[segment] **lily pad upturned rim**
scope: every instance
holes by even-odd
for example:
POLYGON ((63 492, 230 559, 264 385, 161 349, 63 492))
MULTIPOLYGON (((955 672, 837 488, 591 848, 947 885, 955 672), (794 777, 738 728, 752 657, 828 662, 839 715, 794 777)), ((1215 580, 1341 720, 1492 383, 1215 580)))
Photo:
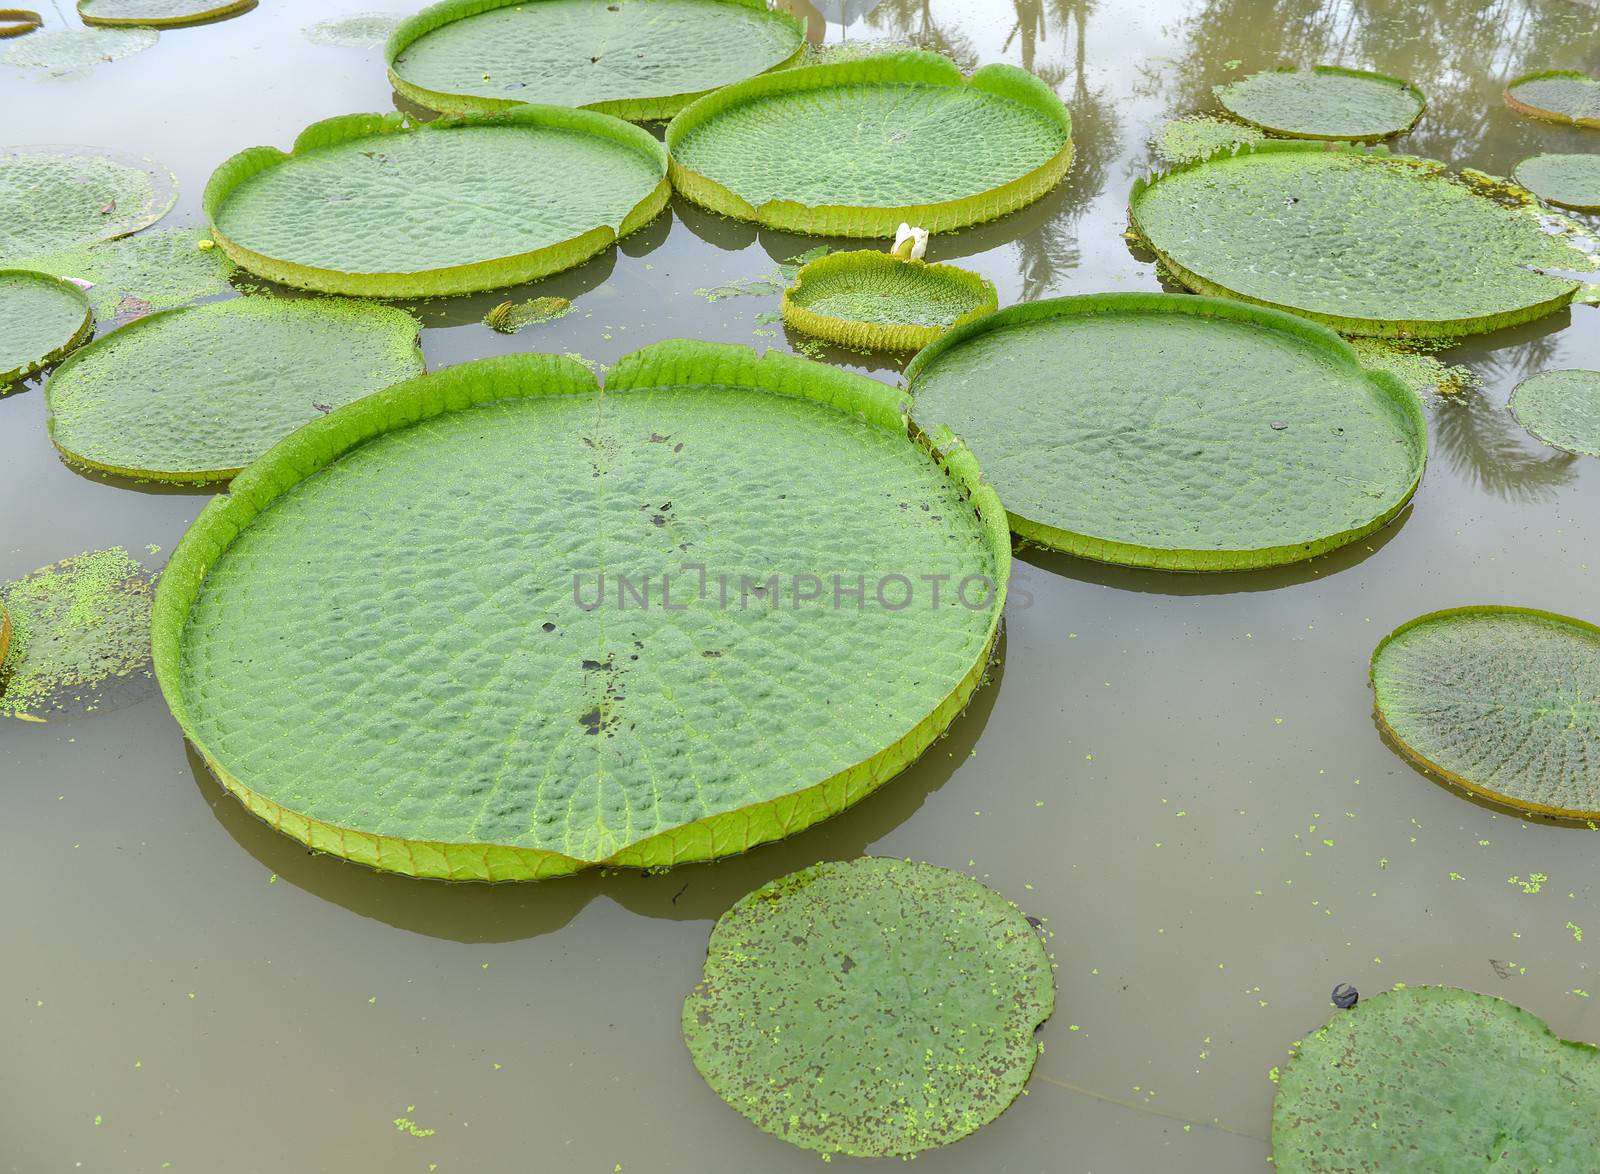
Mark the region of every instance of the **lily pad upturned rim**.
POLYGON ((668 123, 665 136, 672 187, 694 203, 730 218, 803 234, 857 237, 893 237, 903 221, 940 233, 995 219, 1038 201, 1064 178, 1074 156, 1070 111, 1047 83, 1028 71, 1007 64, 986 64, 967 78, 953 61, 936 52, 913 51, 878 55, 837 63, 778 70, 710 93, 687 106, 668 123), (893 208, 838 205, 808 206, 794 200, 773 198, 756 207, 723 184, 680 163, 674 149, 689 133, 731 108, 749 100, 773 95, 872 84, 913 84, 954 87, 963 86, 1029 107, 1055 120, 1066 133, 1065 142, 1048 161, 997 188, 952 200, 893 208))
POLYGON ((972 271, 955 266, 914 260, 903 260, 876 250, 856 250, 828 254, 804 265, 782 295, 781 310, 785 323, 800 331, 842 346, 894 351, 913 351, 929 345, 944 333, 978 319, 998 309, 998 295, 993 282, 972 271), (899 275, 906 266, 943 280, 969 298, 972 306, 947 326, 878 323, 838 317, 815 310, 805 303, 806 282, 855 272, 899 275))
POLYGON ((1217 100, 1230 114, 1248 124, 1274 135, 1292 139, 1326 141, 1363 142, 1400 135, 1412 129, 1426 111, 1427 97, 1420 88, 1408 80, 1377 72, 1332 65, 1315 65, 1307 69, 1288 67, 1262 71, 1216 89, 1217 100), (1287 130, 1248 117, 1229 106, 1223 94, 1230 88, 1264 74, 1306 73, 1347 77, 1388 84, 1413 96, 1418 107, 1409 123, 1404 126, 1379 132, 1355 134, 1320 134, 1287 130))
POLYGON ((185 16, 150 17, 146 18, 99 16, 85 10, 86 5, 92 5, 93 0, 77 0, 78 15, 85 25, 117 28, 124 27, 143 27, 161 29, 177 28, 216 22, 242 14, 255 8, 259 0, 217 0, 213 7, 204 11, 185 16))
MULTIPOLYGON (((507 7, 537 3, 541 0, 441 0, 405 18, 388 37, 383 50, 389 80, 395 91, 406 99, 429 110, 450 114, 503 110, 522 104, 513 99, 498 99, 439 91, 405 80, 395 69, 396 59, 423 36, 466 17, 507 7)), ((576 107, 635 122, 670 119, 695 100, 715 90, 602 101, 576 107)), ((767 12, 773 19, 793 23, 800 33, 800 44, 794 53, 765 72, 787 69, 802 59, 806 50, 803 24, 784 8, 770 9, 765 0, 704 0, 708 3, 722 3, 767 12)))
POLYGON ((1369 668, 1369 684, 1374 690, 1374 718, 1382 733, 1407 760, 1453 785, 1490 802, 1503 810, 1537 814, 1563 820, 1600 821, 1600 810, 1583 810, 1556 807, 1515 798, 1473 782, 1433 761, 1412 747, 1392 728, 1383 712, 1376 688, 1375 676, 1379 660, 1387 647, 1408 632, 1429 623, 1456 616, 1508 615, 1529 617, 1573 628, 1600 643, 1600 626, 1567 615, 1524 606, 1493 604, 1477 604, 1442 609, 1420 615, 1399 626, 1382 639, 1373 651, 1369 668))
POLYGON ((3 602, 0 602, 0 663, 3 663, 8 653, 12 634, 12 622, 9 614, 3 602))
POLYGON ((1516 88, 1528 82, 1553 79, 1599 82, 1583 71, 1566 69, 1551 69, 1531 72, 1517 77, 1507 83, 1503 92, 1504 99, 1509 106, 1520 113, 1542 120, 1571 125, 1594 128, 1600 128, 1600 116, 1582 117, 1543 108, 1521 100, 1515 94, 1516 88))
MULTIPOLYGON (((929 747, 964 708, 987 671, 998 633, 1009 575, 1011 547, 1002 506, 969 452, 961 447, 940 451, 918 440, 978 514, 996 569, 990 622, 982 650, 952 692, 901 738, 860 763, 802 790, 655 833, 602 860, 581 859, 534 847, 406 840, 338 826, 294 812, 243 785, 196 734, 183 688, 183 643, 188 617, 212 567, 251 521, 300 483, 380 435, 457 410, 540 395, 590 394, 603 391, 593 372, 569 357, 526 352, 467 362, 412 379, 348 404, 294 431, 244 470, 202 510, 177 545, 160 579, 150 624, 155 677, 179 726, 221 783, 256 816, 308 846, 376 869, 425 878, 490 881, 543 879, 597 867, 661 868, 741 851, 792 833, 794 816, 808 804, 818 810, 803 826, 843 809, 898 775, 929 747), (684 851, 678 841, 689 830, 704 837, 702 848, 684 851)), ((746 385, 822 402, 884 431, 907 435, 896 388, 775 350, 758 357, 746 346, 679 340, 660 341, 624 357, 609 371, 608 389, 633 390, 692 380, 746 385)))
POLYGON ((1351 543, 1388 525, 1412 500, 1426 467, 1429 431, 1419 398, 1393 374, 1364 367, 1351 345, 1335 331, 1298 314, 1237 299, 1166 293, 1117 292, 1076 295, 1015 304, 948 332, 911 358, 904 372, 908 392, 914 396, 917 380, 940 356, 984 334, 1054 317, 1106 313, 1174 313, 1230 320, 1284 332, 1320 348, 1382 389, 1409 420, 1417 442, 1417 457, 1409 487, 1388 509, 1366 524, 1315 541, 1246 551, 1189 550, 1151 547, 1081 534, 1008 513, 1011 530, 1026 540, 1076 556, 1136 568, 1176 571, 1224 572, 1256 570, 1300 562, 1351 543))
MULTIPOLYGON (((25 35, 42 27, 43 21, 41 14, 33 10, 18 8, 0 8, 0 39, 25 35)), ((0 645, 0 656, 3 656, 3 645, 0 645)))
POLYGON ((201 199, 214 241, 242 268, 282 284, 321 292, 381 299, 396 299, 467 293, 523 283, 574 267, 650 222, 665 208, 671 194, 666 151, 660 142, 638 126, 603 113, 558 106, 523 104, 503 112, 447 116, 421 123, 400 112, 348 114, 313 123, 300 133, 288 153, 270 145, 247 148, 223 162, 210 177, 201 199), (607 139, 633 149, 660 167, 662 178, 655 188, 626 215, 619 226, 603 225, 561 242, 521 254, 412 272, 350 273, 266 256, 237 244, 217 228, 217 217, 232 193, 246 180, 315 150, 382 135, 447 133, 462 127, 545 127, 578 132, 607 139))
POLYGON ((1566 368, 1541 371, 1522 380, 1513 389, 1508 404, 1511 414, 1528 433, 1541 442, 1553 448, 1579 455, 1600 457, 1600 443, 1591 443, 1589 447, 1574 444, 1570 436, 1557 439, 1551 435, 1551 430, 1543 426, 1549 419, 1541 420, 1537 408, 1532 412, 1527 411, 1529 396, 1538 394, 1535 389, 1540 383, 1575 376, 1583 383, 1584 379, 1600 388, 1600 372, 1578 368, 1566 368))
POLYGON ((68 340, 40 357, 12 371, 0 371, 0 391, 9 389, 11 384, 26 378, 50 365, 76 349, 94 333, 93 311, 83 290, 71 282, 51 274, 28 269, 0 268, 0 279, 15 277, 31 278, 68 294, 73 301, 80 303, 83 310, 83 320, 68 340))
POLYGON ((1577 152, 1545 152, 1525 158, 1516 164, 1512 171, 1511 179, 1546 203, 1561 208, 1587 213, 1600 212, 1600 180, 1596 185, 1594 193, 1588 202, 1574 202, 1548 194, 1524 177, 1524 169, 1530 165, 1538 165, 1551 160, 1582 159, 1593 159, 1596 169, 1596 175, 1600 177, 1600 154, 1577 152))

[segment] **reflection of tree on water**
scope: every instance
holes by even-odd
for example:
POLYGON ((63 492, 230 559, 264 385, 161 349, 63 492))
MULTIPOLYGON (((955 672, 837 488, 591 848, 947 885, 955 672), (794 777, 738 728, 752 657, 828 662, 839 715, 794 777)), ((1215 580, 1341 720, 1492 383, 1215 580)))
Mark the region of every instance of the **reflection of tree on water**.
POLYGON ((1477 487, 1513 501, 1544 501, 1554 499, 1555 491, 1574 480, 1576 456, 1549 448, 1530 449, 1531 440, 1506 409, 1479 393, 1469 392, 1442 399, 1433 415, 1436 445, 1458 474, 1477 487))
POLYGON ((935 21, 931 9, 931 0, 882 0, 867 17, 867 24, 892 38, 907 41, 919 47, 941 53, 951 58, 965 72, 977 67, 978 54, 970 38, 958 28, 944 26, 935 21))

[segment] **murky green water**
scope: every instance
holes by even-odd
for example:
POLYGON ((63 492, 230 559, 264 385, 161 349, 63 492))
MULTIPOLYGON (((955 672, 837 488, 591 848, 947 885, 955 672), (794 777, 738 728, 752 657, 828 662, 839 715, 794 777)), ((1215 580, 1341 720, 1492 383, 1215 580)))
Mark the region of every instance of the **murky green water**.
MULTIPOLYGON (((799 837, 714 866, 496 888, 415 883, 313 855, 246 815, 190 755, 152 684, 121 690, 109 711, 46 725, 0 725, 0 1170, 19 1171, 375 1172, 816 1170, 818 1159, 762 1135, 713 1096, 678 1038, 679 1004, 698 974, 711 921, 751 887, 816 860, 880 852, 967 869, 1049 921, 1060 999, 1028 1097, 972 1139, 917 1159, 928 1171, 1236 1171, 1266 1162, 1273 1066, 1327 1012, 1331 986, 1445 982, 1496 993, 1536 1011, 1564 1036, 1600 1040, 1600 842, 1590 830, 1530 825, 1450 794, 1401 762, 1374 730, 1365 673, 1372 645, 1397 623, 1434 607, 1497 601, 1600 617, 1600 462, 1561 455, 1527 439, 1503 407, 1516 380, 1550 366, 1600 366, 1600 310, 1584 307, 1452 351, 1486 382, 1458 402, 1429 403, 1434 455, 1415 505, 1371 541, 1295 570, 1182 579, 1024 551, 994 680, 922 763, 859 807, 799 837)), ((1058 193, 1003 222, 935 241, 930 259, 961 260, 997 281, 1003 300, 1157 285, 1152 266, 1123 243, 1126 189, 1147 166, 1146 136, 1168 115, 1207 107, 1211 85, 1264 66, 1330 62, 1374 68, 1418 81, 1431 107, 1404 147, 1502 174, 1528 153, 1600 148, 1600 135, 1523 120, 1502 107, 1498 89, 1514 73, 1547 66, 1600 70, 1600 11, 1572 0, 1079 2, 889 0, 844 30, 813 15, 814 38, 920 37, 964 62, 1017 61, 1056 83, 1075 116, 1078 161, 1058 193)), ((384 0, 269 0, 242 19, 164 34, 154 49, 70 78, 0 66, 0 104, 7 143, 72 143, 151 155, 177 171, 184 193, 167 225, 197 223, 199 193, 214 164, 250 143, 286 144, 313 119, 390 105, 379 50, 311 45, 301 27, 384 0)), ((773 295, 708 302, 693 290, 764 274, 814 241, 751 230, 679 205, 615 253, 532 288, 423 306, 431 366, 512 350, 572 351, 604 363, 658 338, 686 336, 787 347, 773 295), (477 324, 496 301, 537 293, 573 297, 578 313, 508 338, 477 324)), ((43 396, 34 387, 0 400, 0 581, 77 552, 115 545, 170 550, 205 498, 85 478, 61 466, 45 436, 43 396)))

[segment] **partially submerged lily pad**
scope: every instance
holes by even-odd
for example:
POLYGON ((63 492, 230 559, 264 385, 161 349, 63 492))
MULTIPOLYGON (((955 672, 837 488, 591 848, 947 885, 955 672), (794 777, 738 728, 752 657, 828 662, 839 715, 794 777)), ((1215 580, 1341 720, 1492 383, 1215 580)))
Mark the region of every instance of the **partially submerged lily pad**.
POLYGON ((130 234, 159 220, 176 202, 177 183, 170 171, 153 161, 110 156, 74 147, 23 147, 0 150, 0 259, 8 263, 130 234))
POLYGON ((883 252, 864 250, 828 254, 801 267, 792 286, 784 290, 781 309, 783 320, 793 328, 845 347, 882 350, 919 350, 948 330, 994 311, 998 304, 994 284, 976 273, 953 266, 901 260, 883 252))
POLYGON ((1600 81, 1581 72, 1570 70, 1547 70, 1524 75, 1510 82, 1505 89, 1505 100, 1517 111, 1537 118, 1588 127, 1600 127, 1600 81))
POLYGON ((69 462, 98 471, 163 481, 202 482, 228 479, 294 429, 346 403, 421 373, 425 367, 417 344, 418 322, 402 310, 377 305, 318 299, 246 297, 154 314, 95 341, 61 367, 45 387, 51 438, 69 462))
POLYGON ((1600 457, 1600 371, 1576 370, 1545 371, 1519 383, 1510 397, 1510 409, 1520 424, 1539 440, 1554 447, 1578 454, 1600 457))
POLYGON ((1165 164, 1174 165, 1200 161, 1220 151, 1259 141, 1265 137, 1264 132, 1255 127, 1229 119, 1197 114, 1173 119, 1164 124, 1151 139, 1151 145, 1157 157, 1165 164))
POLYGON ((525 353, 457 365, 362 399, 300 429, 239 475, 185 534, 164 576, 155 619, 156 673, 179 723, 225 785, 274 826, 316 848, 387 870, 458 879, 535 879, 599 864, 652 868, 727 855, 795 832, 856 802, 919 756, 963 708, 985 672, 1001 612, 1010 554, 1001 506, 962 451, 941 460, 907 436, 894 388, 788 355, 703 343, 665 342, 621 360, 600 395, 593 374, 571 359, 525 353), (905 599, 908 575, 949 575, 945 592, 905 599))
POLYGON ((1513 178, 1544 201, 1557 206, 1585 212, 1600 212, 1600 154, 1542 154, 1519 162, 1513 171, 1513 178))
POLYGON ((1038 200, 1061 181, 1072 158, 1071 116, 1050 87, 1032 74, 1008 65, 987 65, 966 79, 952 61, 935 53, 912 52, 781 71, 731 86, 698 100, 673 119, 666 132, 674 187, 689 199, 724 215, 796 232, 857 237, 892 237, 903 221, 941 232, 993 219, 1038 200))
POLYGON ((1417 398, 1390 376, 1367 371, 1337 334, 1295 316, 1229 301, 1170 294, 1096 294, 1017 305, 957 329, 918 354, 907 368, 913 423, 936 441, 952 432, 972 449, 1009 510, 1011 528, 1023 537, 1072 554, 1125 565, 1192 571, 1242 570, 1296 562, 1351 542, 1385 525, 1413 495, 1424 468, 1427 432, 1417 398))
POLYGON ((506 302, 496 306, 483 318, 484 324, 501 333, 514 334, 527 327, 557 320, 571 313, 574 308, 571 301, 561 297, 546 296, 529 299, 518 303, 506 302))
POLYGON ((97 317, 103 321, 141 316, 154 310, 170 309, 228 291, 234 264, 220 248, 201 248, 202 232, 192 229, 159 229, 75 249, 49 253, 26 259, 27 267, 72 280, 92 283, 85 292, 97 317))
POLYGON ((19 580, 0 586, 0 605, 11 614, 12 632, 10 648, 0 663, 0 717, 38 719, 102 708, 111 690, 120 682, 148 675, 153 577, 121 547, 73 557, 35 571, 19 580))
POLYGON ((160 37, 156 30, 147 28, 52 28, 38 31, 18 41, 6 50, 3 61, 10 65, 43 69, 58 73, 74 72, 141 52, 155 45, 160 37))
POLYGON ((1421 92, 1411 83, 1379 73, 1322 65, 1306 70, 1269 70, 1214 88, 1220 105, 1236 116, 1275 135, 1322 140, 1373 140, 1396 135, 1411 128, 1422 115, 1426 102, 1421 92))
POLYGON ((1373 654, 1371 676, 1378 721, 1406 757, 1452 783, 1517 810, 1578 819, 1600 819, 1600 777, 1593 765, 1600 760, 1600 630, 1583 621, 1530 609, 1484 605, 1430 613, 1406 623, 1381 642, 1373 654))
POLYGON ((665 150, 647 131, 606 115, 551 106, 522 106, 512 111, 411 124, 399 114, 349 115, 314 124, 301 133, 291 154, 269 147, 250 148, 223 163, 208 183, 203 201, 217 243, 242 267, 283 284, 348 295, 396 298, 469 292, 528 281, 581 263, 654 218, 669 199, 665 150))
POLYGON ((1298 1043, 1279 1080, 1273 1108, 1273 1164, 1289 1174, 1343 1174, 1348 1171, 1505 1169, 1523 1171, 1577 1171, 1591 1168, 1600 1145, 1600 1056, 1591 1044, 1560 1040, 1540 1018, 1499 998, 1444 986, 1418 986, 1382 992, 1335 1016, 1298 1043))
POLYGON ((89 337, 94 328, 90 302, 76 286, 45 273, 23 270, 0 269, 0 391, 62 357, 89 337))
POLYGON ((635 120, 670 118, 700 95, 795 61, 805 46, 804 23, 784 10, 770 10, 765 0, 442 0, 402 22, 388 43, 389 77, 398 94, 426 108, 448 113, 492 111, 527 102, 577 106, 635 120))
POLYGON ((305 36, 314 43, 336 47, 369 48, 383 45, 402 19, 392 14, 378 13, 367 13, 324 20, 303 29, 305 36))
POLYGON ((1593 271, 1598 259, 1582 245, 1580 227, 1540 213, 1536 206, 1511 204, 1431 161, 1310 143, 1265 142, 1136 182, 1129 203, 1134 227, 1178 280, 1193 290, 1288 308, 1349 334, 1447 337, 1491 330, 1543 317, 1567 306, 1583 286, 1577 278, 1537 270, 1593 271))
POLYGON ((0 39, 22 36, 35 31, 43 25, 42 17, 37 11, 18 8, 0 8, 0 39))
POLYGON ((257 0, 77 0, 78 14, 87 26, 172 28, 215 21, 247 12, 256 6, 257 0))
POLYGON ((698 1069, 718 1095, 762 1129, 806 1149, 864 1157, 910 1155, 958 1140, 997 1118, 1020 1095, 1039 1055, 1035 1032, 1053 1011, 1055 995, 1049 958, 1029 921, 1004 897, 965 875, 927 864, 869 858, 823 863, 771 882, 740 900, 719 919, 711 935, 703 979, 683 1003, 683 1035, 698 1069))

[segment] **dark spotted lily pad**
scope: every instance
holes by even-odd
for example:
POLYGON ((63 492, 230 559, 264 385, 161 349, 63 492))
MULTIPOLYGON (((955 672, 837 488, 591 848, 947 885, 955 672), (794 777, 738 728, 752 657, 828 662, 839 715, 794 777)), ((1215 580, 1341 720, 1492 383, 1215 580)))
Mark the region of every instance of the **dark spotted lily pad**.
POLYGON ((696 1066, 718 1095, 765 1131, 803 1148, 864 1157, 909 1155, 958 1140, 998 1117, 1022 1091, 1038 1055, 1035 1031, 1053 1011, 1054 992, 1049 958, 1030 922, 1003 897, 965 875, 925 864, 868 858, 844 863, 823 863, 772 882, 740 900, 720 918, 711 935, 704 978, 684 1002, 683 1033, 696 1066))
POLYGON ((87 339, 93 329, 91 308, 83 292, 70 283, 40 272, 0 269, 0 390, 59 359, 87 339))
POLYGON ((1514 169, 1513 178, 1544 201, 1557 206, 1585 212, 1600 211, 1600 154, 1543 154, 1521 161, 1514 169))
POLYGON ((1600 457, 1600 372, 1584 370, 1564 370, 1540 373, 1525 380, 1514 389, 1509 406, 1519 423, 1538 439, 1554 447, 1585 455, 1600 457))
POLYGON ((781 306, 784 321, 793 328, 845 347, 872 350, 918 350, 949 330, 979 318, 998 307, 995 285, 977 273, 957 267, 905 260, 872 249, 828 254, 804 265, 784 293, 781 306))
POLYGON ((1547 70, 1521 76, 1508 84, 1505 91, 1506 102, 1520 112, 1540 119, 1588 127, 1600 127, 1600 81, 1581 72, 1569 70, 1547 70))
POLYGON ((1275 135, 1322 140, 1373 140, 1399 134, 1414 125, 1425 109, 1425 98, 1412 83, 1381 74, 1325 65, 1306 70, 1276 70, 1261 72, 1215 89, 1216 96, 1225 110, 1275 135))

